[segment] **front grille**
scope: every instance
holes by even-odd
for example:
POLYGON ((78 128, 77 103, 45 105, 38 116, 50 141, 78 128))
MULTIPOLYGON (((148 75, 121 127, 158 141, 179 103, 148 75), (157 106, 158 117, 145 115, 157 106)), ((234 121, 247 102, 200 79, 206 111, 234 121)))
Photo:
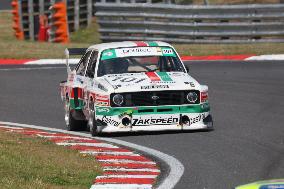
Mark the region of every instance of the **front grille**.
MULTIPOLYGON (((126 107, 133 106, 151 106, 172 105, 192 104, 187 101, 186 97, 187 95, 190 91, 145 91, 143 92, 122 93, 121 93, 124 97, 124 102, 122 106, 126 107)), ((200 100, 200 95, 199 91, 193 90, 191 90, 198 94, 198 100, 193 104, 199 104, 200 100)), ((116 106, 112 101, 111 106, 116 106)), ((111 98, 111 100, 113 95, 116 95, 112 93, 111 98)))

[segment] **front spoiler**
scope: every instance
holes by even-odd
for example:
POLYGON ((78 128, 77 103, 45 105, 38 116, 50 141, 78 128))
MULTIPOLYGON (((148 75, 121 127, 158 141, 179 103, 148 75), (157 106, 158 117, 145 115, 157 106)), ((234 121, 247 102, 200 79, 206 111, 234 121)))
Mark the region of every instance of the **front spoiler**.
POLYGON ((100 130, 102 132, 110 133, 111 132, 130 132, 149 131, 174 131, 193 130, 209 130, 213 129, 213 123, 211 122, 206 123, 198 122, 200 123, 196 123, 189 126, 173 125, 158 125, 140 126, 125 127, 107 126, 98 126, 101 127, 100 130))

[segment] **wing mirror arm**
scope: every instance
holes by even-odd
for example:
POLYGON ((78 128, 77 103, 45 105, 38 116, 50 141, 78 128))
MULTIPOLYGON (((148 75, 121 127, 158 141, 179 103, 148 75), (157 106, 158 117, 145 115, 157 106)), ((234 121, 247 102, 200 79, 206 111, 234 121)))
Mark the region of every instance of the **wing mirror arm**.
POLYGON ((72 71, 71 70, 69 63, 69 51, 66 47, 65 52, 66 60, 67 72, 68 74, 72 71))
POLYGON ((189 68, 186 64, 185 67, 186 70, 188 74, 189 72, 189 68))

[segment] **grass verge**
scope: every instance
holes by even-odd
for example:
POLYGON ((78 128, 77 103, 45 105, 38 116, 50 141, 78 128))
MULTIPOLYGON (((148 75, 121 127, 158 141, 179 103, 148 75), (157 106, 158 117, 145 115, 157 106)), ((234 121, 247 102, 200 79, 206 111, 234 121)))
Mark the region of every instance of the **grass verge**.
MULTIPOLYGON (((99 33, 97 31, 98 27, 94 20, 93 24, 88 28, 80 30, 71 34, 70 38, 72 43, 66 44, 58 44, 42 42, 23 41, 17 40, 14 36, 14 32, 12 29, 12 14, 8 12, 1 12, 0 15, 0 59, 6 58, 17 59, 29 59, 52 58, 64 58, 64 49, 67 47, 87 47, 93 44, 100 43, 99 37, 99 33)), ((173 44, 174 46, 181 55, 205 56, 206 55, 221 55, 244 54, 254 54, 258 55, 267 54, 284 54, 284 43, 257 43, 255 44, 173 44)))
POLYGON ((0 176, 0 184, 1 188, 11 189, 18 188, 24 189, 37 188, 51 188, 55 189, 60 188, 68 188, 75 189, 90 188, 92 182, 97 175, 101 173, 101 169, 93 157, 89 156, 84 156, 75 151, 62 146, 58 146, 51 142, 44 139, 26 136, 21 134, 3 132, 5 131, 0 131, 0 176))

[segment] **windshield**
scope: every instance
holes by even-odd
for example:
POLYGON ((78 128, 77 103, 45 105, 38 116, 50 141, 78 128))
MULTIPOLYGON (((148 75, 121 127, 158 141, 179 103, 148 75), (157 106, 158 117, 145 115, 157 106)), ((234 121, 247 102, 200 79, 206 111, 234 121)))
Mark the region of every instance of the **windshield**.
POLYGON ((111 50, 107 50, 102 53, 102 57, 99 63, 98 72, 98 77, 109 74, 133 73, 150 72, 185 72, 182 64, 179 59, 171 48, 164 49, 159 47, 146 47, 142 48, 141 47, 137 48, 128 48, 111 50), (116 56, 119 55, 122 57, 114 57, 114 52, 116 56), (152 55, 154 56, 149 56, 149 54, 152 55), (134 56, 139 55, 141 56, 134 56))

